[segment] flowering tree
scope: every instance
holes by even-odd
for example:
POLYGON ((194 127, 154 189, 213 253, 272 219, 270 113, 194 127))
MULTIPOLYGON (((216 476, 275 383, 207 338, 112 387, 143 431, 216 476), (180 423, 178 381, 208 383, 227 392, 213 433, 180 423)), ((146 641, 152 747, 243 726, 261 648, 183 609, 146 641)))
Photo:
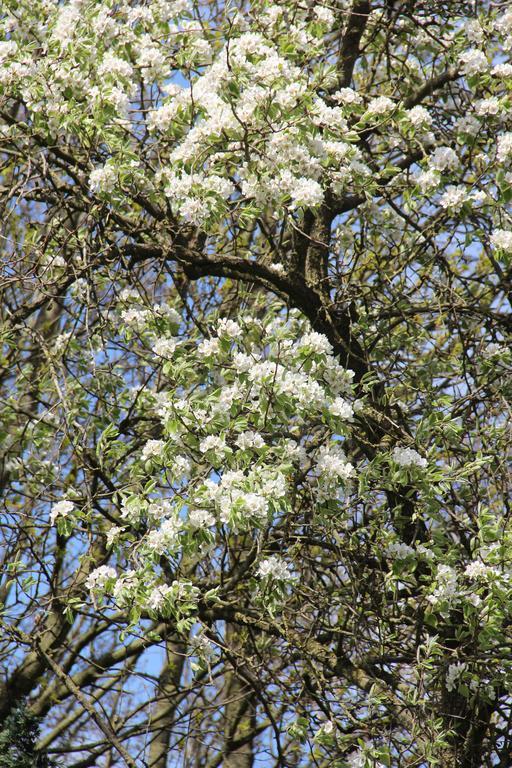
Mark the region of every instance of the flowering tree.
POLYGON ((1 475, 3 556, 0 715, 9 724, 21 705, 40 723, 40 754, 67 766, 306 767, 507 766, 512 752, 512 544, 510 454, 512 251, 512 11, 495 3, 356 0, 294 1, 130 0, 6 0, 0 13, 0 142, 3 227, 2 284, 1 475))

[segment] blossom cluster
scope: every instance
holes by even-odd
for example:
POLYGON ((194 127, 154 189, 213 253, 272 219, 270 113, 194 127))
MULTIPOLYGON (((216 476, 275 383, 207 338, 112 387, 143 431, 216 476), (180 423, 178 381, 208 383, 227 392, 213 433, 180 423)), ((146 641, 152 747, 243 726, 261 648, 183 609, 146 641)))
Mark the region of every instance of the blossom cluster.
MULTIPOLYGON (((180 591, 178 586, 189 582, 180 573, 180 565, 191 551, 203 552, 203 557, 214 557, 219 542, 230 532, 248 532, 258 537, 288 517, 301 497, 321 511, 323 504, 342 501, 358 471, 346 456, 345 439, 355 427, 355 416, 363 406, 352 395, 353 372, 341 367, 326 336, 312 330, 295 310, 286 317, 279 311, 270 311, 262 322, 244 315, 236 319, 222 317, 212 324, 209 338, 182 332, 174 309, 162 305, 142 306, 136 296, 122 294, 114 322, 129 339, 135 331, 142 348, 163 371, 158 389, 146 388, 141 403, 145 416, 157 419, 159 434, 142 441, 131 468, 131 479, 120 496, 121 523, 107 532, 107 545, 130 562, 130 570, 102 566, 89 576, 88 585, 98 600, 103 593, 121 606, 130 604, 132 611, 171 614, 183 622, 192 614, 200 593, 191 585, 180 591), (177 574, 174 586, 163 579, 159 564, 164 557, 177 574), (298 470, 304 475, 298 488, 293 478, 298 470), (141 490, 142 477, 149 491, 141 490)), ((275 609, 294 578, 294 562, 264 552, 252 569, 270 611, 275 609)), ((66 500, 55 508, 58 514, 69 512, 66 500)))

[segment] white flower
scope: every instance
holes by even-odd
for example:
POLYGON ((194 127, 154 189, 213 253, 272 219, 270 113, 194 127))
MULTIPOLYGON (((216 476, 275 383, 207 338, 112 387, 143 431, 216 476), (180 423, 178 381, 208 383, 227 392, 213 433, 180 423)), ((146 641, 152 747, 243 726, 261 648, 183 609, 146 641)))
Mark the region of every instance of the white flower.
POLYGON ((438 171, 451 170, 456 169, 459 164, 459 159, 456 153, 449 147, 443 146, 436 149, 429 159, 429 165, 434 169, 438 171))
POLYGON ((334 416, 342 419, 348 421, 352 421, 354 413, 354 409, 350 403, 341 397, 337 397, 332 403, 329 407, 329 412, 334 416))
POLYGON ((432 595, 429 595, 427 598, 430 603, 434 605, 440 602, 445 601, 451 602, 458 594, 458 586, 457 573, 451 566, 445 565, 439 565, 437 569, 437 586, 432 595))
POLYGON ((176 478, 182 477, 187 474, 191 471, 192 463, 188 457, 180 455, 176 455, 173 460, 172 470, 176 478))
POLYGON ((141 454, 141 458, 144 462, 154 456, 157 457, 161 456, 165 447, 165 441, 159 440, 148 440, 145 445, 141 454))
POLYGON ((74 509, 74 505, 71 501, 67 500, 62 500, 53 506, 50 515, 50 521, 53 526, 59 517, 67 517, 74 509))
POLYGON ((164 358, 171 358, 176 350, 177 342, 174 338, 160 338, 155 341, 153 345, 153 352, 157 355, 164 358))
POLYGON ((314 13, 317 19, 324 24, 330 26, 334 23, 334 16, 333 12, 328 7, 318 5, 314 7, 314 13))
POLYGON ((139 38, 137 46, 137 64, 142 70, 143 78, 148 79, 152 76, 157 76, 163 73, 165 62, 165 54, 152 39, 148 33, 139 38))
POLYGON ((479 120, 474 116, 469 114, 461 117, 457 119, 456 123, 457 131, 460 133, 465 133, 471 136, 476 136, 481 128, 481 124, 479 120))
POLYGON ((117 574, 113 567, 103 565, 92 571, 85 582, 85 586, 91 591, 100 591, 104 589, 108 581, 115 579, 117 574))
POLYGON ((136 301, 140 301, 140 297, 139 293, 136 289, 127 287, 123 288, 119 294, 119 300, 125 302, 136 301))
POLYGON ((502 15, 497 18, 494 24, 494 28, 503 35, 507 35, 512 34, 512 10, 508 10, 502 15))
POLYGON ((53 350, 55 354, 59 354, 67 347, 72 334, 69 332, 65 332, 60 334, 54 339, 53 346, 53 350))
POLYGON ((327 446, 322 446, 319 451, 319 457, 316 465, 320 474, 330 481, 336 478, 343 480, 349 479, 354 473, 354 468, 352 464, 348 462, 344 453, 337 445, 329 447, 327 446))
POLYGON ((467 667, 467 664, 463 662, 457 662, 459 663, 450 664, 446 676, 446 689, 450 692, 454 690, 457 686, 457 681, 463 674, 467 667))
POLYGON ((213 515, 208 510, 202 509, 192 509, 189 513, 189 524, 195 528, 204 528, 213 526, 215 523, 215 519, 213 515))
POLYGON ((161 585, 154 587, 148 598, 148 609, 158 612, 162 608, 165 603, 167 597, 172 591, 172 587, 168 585, 161 585))
POLYGON ((231 339, 237 339, 241 337, 242 331, 238 323, 230 319, 223 318, 218 321, 217 330, 218 336, 225 336, 231 339))
POLYGON ((472 20, 467 21, 464 28, 467 37, 469 41, 479 44, 483 42, 484 36, 484 32, 479 22, 475 19, 470 19, 472 20))
POLYGON ((115 187, 117 180, 117 173, 114 167, 107 164, 95 169, 89 174, 89 186, 92 192, 111 192, 115 187))
POLYGON ((491 243, 496 247, 506 252, 512 253, 512 231, 508 230, 501 229, 497 229, 491 234, 490 239, 491 243))
POLYGON ((111 547, 115 542, 119 536, 125 529, 124 527, 114 525, 108 530, 107 535, 107 547, 111 547))
POLYGON ((411 556, 415 556, 415 549, 403 542, 392 542, 386 546, 386 554, 392 558, 399 560, 404 559, 411 556))
POLYGON ((417 466, 424 469, 427 465, 427 460, 421 457, 417 451, 411 448, 396 446, 393 451, 392 457, 395 462, 401 466, 417 466))
POLYGON ((18 45, 15 41, 11 40, 2 40, 0 43, 0 62, 3 63, 5 59, 16 54, 18 49, 18 45))
POLYGON ((482 99, 475 102, 475 110, 476 114, 480 116, 491 115, 497 115, 500 110, 500 100, 496 97, 491 97, 486 99, 482 99))
POLYGON ((166 499, 161 500, 153 502, 149 504, 147 511, 148 515, 152 520, 152 522, 158 521, 159 523, 162 519, 166 519, 173 512, 171 502, 166 499))
POLYGON ((302 177, 294 179, 291 189, 287 190, 292 199, 290 208, 295 209, 300 206, 309 207, 314 207, 319 205, 323 202, 324 194, 321 185, 313 179, 302 177))
POLYGON ((287 482, 285 476, 280 472, 276 472, 278 473, 270 477, 263 477, 261 480, 261 492, 269 499, 274 500, 284 498, 287 492, 287 482))
POLYGON ((246 450, 252 448, 261 448, 265 446, 265 441, 259 433, 252 431, 245 431, 239 435, 236 441, 236 445, 242 450, 246 450))
POLYGON ((326 336, 316 332, 312 331, 305 334, 299 342, 297 347, 300 349, 304 349, 315 354, 325 354, 329 355, 332 354, 333 350, 332 346, 326 336))
POLYGON ((387 113, 395 108, 395 103, 389 98, 385 96, 381 96, 371 100, 367 106, 366 110, 366 114, 373 115, 378 115, 387 113))
POLYGON ((60 42, 62 46, 66 46, 70 44, 80 19, 80 9, 77 3, 71 3, 61 8, 52 32, 52 37, 60 42))
POLYGON ((255 363, 255 359, 250 356, 246 354, 241 352, 237 352, 233 357, 233 363, 234 367, 238 373, 245 373, 249 371, 255 363))
POLYGON ((503 64, 498 64, 491 69, 491 74, 498 77, 512 77, 512 63, 501 63, 503 64))
POLYGON ((244 506, 250 514, 252 516, 259 518, 266 518, 268 511, 268 503, 267 499, 260 495, 253 492, 249 492, 238 497, 242 500, 244 506))
POLYGON ((118 57, 108 51, 105 54, 101 63, 98 68, 98 74, 101 76, 109 75, 115 79, 119 77, 123 77, 127 79, 131 79, 133 75, 133 69, 129 62, 118 57))
POLYGON ((204 339, 199 345, 197 349, 198 355, 202 357, 209 357, 218 355, 220 352, 220 342, 218 338, 212 338, 210 339, 204 339))
POLYGON ((497 143, 496 157, 498 162, 502 163, 507 160, 512 156, 512 132, 507 132, 498 136, 497 143))
POLYGON ((469 49, 460 55, 459 59, 462 64, 462 74, 471 75, 486 71, 490 67, 486 56, 484 52, 477 49, 469 49))
POLYGON ((265 559, 260 562, 256 573, 261 578, 269 578, 274 580, 283 581, 289 580, 291 575, 288 566, 283 559, 277 556, 272 556, 265 559))
POLYGON ((424 194, 434 190, 438 187, 441 180, 439 173, 433 169, 429 169, 418 174, 416 178, 416 181, 421 190, 424 194))
POLYGON ((362 97, 351 88, 345 87, 347 88, 341 88, 333 94, 333 98, 336 102, 344 104, 358 104, 362 103, 362 97))
POLYGON ((210 451, 217 455, 223 455, 225 452, 227 447, 224 439, 220 437, 213 435, 209 435, 200 442, 199 449, 201 453, 206 453, 210 451))
POLYGON ((145 326, 148 320, 148 312, 149 311, 135 308, 130 308, 121 312, 121 318, 128 326, 132 326, 137 329, 140 330, 145 326))
POLYGON ((409 110, 407 114, 408 118, 414 127, 427 127, 431 125, 432 121, 432 117, 426 108, 419 105, 409 110))
POLYGON ((494 567, 486 565, 486 564, 480 561, 474 561, 466 566, 464 573, 470 580, 487 579, 497 577, 501 575, 498 569, 494 567))
POLYGON ((281 263, 276 262, 270 265, 269 265, 268 269, 278 276, 283 276, 286 274, 286 270, 285 266, 281 263))
POLYGON ((151 531, 147 536, 145 542, 146 548, 152 553, 160 555, 167 551, 171 551, 175 549, 179 542, 179 534, 182 528, 182 521, 177 517, 172 517, 163 521, 160 529, 151 531))
POLYGON ((424 557, 428 560, 431 561, 435 559, 435 553, 423 544, 418 544, 416 548, 417 554, 424 557))
POLYGON ((468 200, 468 191, 464 185, 448 185, 444 194, 440 197, 439 202, 440 206, 446 209, 452 208, 457 210, 468 200))
POLYGON ((167 304, 163 303, 164 304, 154 304, 152 308, 153 313, 158 316, 164 318, 170 322, 170 323, 179 325, 181 322, 181 316, 175 309, 171 307, 167 304))

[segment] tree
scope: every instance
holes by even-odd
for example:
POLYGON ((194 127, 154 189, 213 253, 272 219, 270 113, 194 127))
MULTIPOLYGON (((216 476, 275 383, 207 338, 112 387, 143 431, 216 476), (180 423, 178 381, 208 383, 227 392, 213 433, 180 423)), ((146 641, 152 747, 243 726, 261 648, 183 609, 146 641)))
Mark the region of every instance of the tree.
POLYGON ((0 92, 3 232, 1 430, 4 578, 2 584, 0 715, 6 723, 26 696, 30 714, 43 724, 38 748, 68 766, 357 766, 507 766, 512 752, 510 445, 512 246, 511 11, 499 3, 344 0, 314 3, 287 0, 114 2, 5 0, 1 13, 0 92))
POLYGON ((43 768, 48 768, 51 764, 44 753, 39 752, 36 748, 36 743, 39 733, 37 718, 25 709, 23 703, 18 703, 5 719, 0 735, 0 765, 4 768, 43 768))

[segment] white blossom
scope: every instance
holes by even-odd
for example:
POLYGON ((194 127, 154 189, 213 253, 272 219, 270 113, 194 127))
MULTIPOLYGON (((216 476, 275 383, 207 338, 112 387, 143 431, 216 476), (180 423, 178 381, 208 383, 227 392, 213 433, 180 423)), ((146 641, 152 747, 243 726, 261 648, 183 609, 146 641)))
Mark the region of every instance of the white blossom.
POLYGON ((103 565, 93 570, 89 575, 85 583, 86 588, 92 591, 103 591, 108 581, 116 579, 117 575, 115 569, 109 566, 103 565))
POLYGON ((427 465, 427 460, 421 457, 419 453, 414 449, 407 447, 402 447, 398 446, 394 448, 392 455, 393 461, 401 466, 407 467, 408 466, 417 466, 424 469, 427 465))
POLYGON ((74 503, 68 500, 63 500, 53 505, 51 510, 50 517, 51 524, 54 525, 58 518, 63 518, 68 517, 70 513, 74 511, 74 503))
POLYGON ((178 517, 174 516, 164 520, 159 530, 151 530, 147 535, 145 541, 145 547, 152 553, 160 555, 167 551, 174 551, 177 547, 179 543, 179 535, 183 525, 182 521, 178 517))
POLYGON ((498 115, 501 108, 499 99, 496 97, 491 97, 479 100, 475 102, 475 111, 478 116, 494 115, 498 115))
POLYGON ((502 63, 494 66, 491 71, 491 74, 498 77, 512 77, 512 63, 502 63))
POLYGON ((249 355, 241 352, 237 352, 233 357, 233 360, 232 360, 234 367, 238 373, 246 373, 251 370, 252 367, 256 361, 249 355))
POLYGON ((459 58, 462 65, 461 73, 468 75, 472 75, 484 72, 490 67, 486 56, 483 51, 476 49, 469 49, 461 54, 459 58))
POLYGON ((120 58, 109 51, 107 51, 104 56, 102 61, 98 68, 98 74, 102 76, 108 75, 114 78, 122 77, 130 80, 133 76, 133 68, 129 62, 120 58))
POLYGON ((63 47, 67 47, 72 41, 78 24, 80 19, 80 7, 78 2, 71 2, 61 8, 52 32, 52 37, 60 42, 63 47))
POLYGON ((334 416, 347 421, 352 421, 354 413, 354 409, 352 405, 342 397, 336 397, 333 401, 329 407, 329 413, 334 416))
POLYGON ((226 450, 227 446, 226 445, 225 439, 214 435, 209 435, 201 441, 199 445, 199 449, 201 453, 213 452, 217 456, 222 456, 226 450))
POLYGON ((291 575, 287 564, 282 558, 274 555, 267 558, 261 561, 260 562, 256 573, 261 578, 268 578, 280 581, 285 581, 289 579, 291 575))
POLYGON ((213 357, 217 356, 220 352, 220 342, 218 338, 215 337, 210 339, 204 339, 199 345, 197 351, 199 356, 204 357, 213 357))
POLYGON ((259 433, 249 430, 240 434, 235 442, 238 447, 242 450, 246 450, 252 448, 261 448, 265 446, 265 441, 259 433))
POLYGON ((437 586, 432 594, 427 597, 430 603, 435 605, 443 601, 451 602, 458 596, 459 590, 457 575, 455 569, 448 565, 440 564, 437 568, 437 586))
POLYGON ((464 662, 457 662, 449 665, 446 676, 446 689, 450 692, 456 689, 457 685, 457 681, 461 678, 467 667, 467 664, 464 662))
POLYGON ((409 110, 407 114, 408 118, 414 127, 427 127, 431 125, 432 121, 432 117, 426 108, 418 105, 409 110))
POLYGON ((512 157, 512 132, 507 132, 498 136, 497 143, 496 158, 498 162, 503 163, 508 160, 512 157))
POLYGON ((491 234, 490 239, 491 243, 497 248, 506 252, 512 253, 512 230, 497 229, 491 234))
POLYGON ((456 153, 449 147, 443 146, 436 149, 429 159, 429 166, 433 169, 439 171, 452 170, 456 169, 459 164, 459 159, 456 153))
POLYGON ((230 339, 239 339, 242 333, 242 330, 238 323, 230 319, 226 318, 221 318, 217 325, 217 332, 218 336, 224 336, 230 339))
POLYGON ((4 64, 3 63, 8 57, 13 56, 17 53, 18 49, 18 44, 13 40, 2 40, 0 43, 0 63, 4 64))
POLYGON ((469 114, 461 117, 457 119, 456 123, 457 131, 460 133, 465 133, 471 136, 476 136, 481 128, 481 122, 473 115, 469 114))
POLYGON ((468 191, 466 187, 462 185, 448 185, 443 195, 440 197, 439 202, 440 206, 446 209, 452 209, 457 210, 467 201, 468 195, 468 191))
POLYGON ((89 186, 92 192, 103 192, 107 193, 113 191, 117 182, 117 172, 114 166, 110 164, 106 164, 93 170, 89 175, 89 186))
POLYGON ((72 335, 71 332, 63 332, 56 337, 53 342, 53 352, 57 355, 61 354, 68 345, 72 335))
POLYGON ((113 525, 108 531, 106 538, 107 547, 111 548, 121 534, 124 532, 125 528, 120 526, 113 525))
POLYGON ((467 565, 464 571, 465 576, 472 580, 476 580, 480 579, 487 580, 490 578, 495 578, 501 575, 499 570, 492 566, 487 565, 481 561, 476 560, 467 565))
POLYGON ((330 447, 326 446, 322 446, 319 451, 319 457, 316 464, 318 470, 326 479, 331 480, 335 478, 346 480, 353 476, 354 472, 354 467, 347 459, 342 449, 335 445, 330 447))
POLYGON ((334 14, 332 10, 324 6, 319 5, 315 5, 314 9, 314 13, 317 19, 324 24, 330 27, 334 22, 334 14))
POLYGON ((166 600, 173 590, 171 586, 167 585, 159 585, 154 587, 149 595, 148 600, 148 608, 156 612, 159 612, 165 604, 166 600))
POLYGON ((386 548, 386 554, 390 557, 399 560, 405 559, 416 554, 414 548, 408 545, 404 542, 397 542, 399 541, 389 543, 386 548))
POLYGON ((470 19, 470 20, 466 22, 464 29, 467 37, 469 41, 474 43, 481 44, 484 38, 484 31, 481 26, 478 20, 474 19, 470 19))
POLYGON ((353 104, 361 104, 363 100, 361 96, 355 91, 352 88, 346 87, 338 90, 334 93, 332 97, 336 102, 341 103, 346 105, 353 104))
POLYGON ((189 513, 189 524, 195 528, 207 528, 213 526, 215 523, 215 518, 212 513, 207 510, 203 509, 191 509, 189 513))
POLYGON ((165 446, 165 441, 161 440, 152 439, 147 441, 142 451, 141 458, 144 462, 153 457, 161 457, 163 453, 165 446))
POLYGON ((380 115, 385 114, 389 112, 395 108, 395 103, 389 98, 385 96, 381 96, 373 99, 368 103, 366 110, 366 114, 373 115, 380 115))
POLYGON ((164 358, 171 358, 176 350, 177 344, 176 339, 172 338, 158 338, 153 344, 153 352, 157 355, 164 358))
POLYGON ((441 179, 439 172, 433 169, 429 169, 429 170, 421 172, 416 176, 416 182, 423 193, 427 193, 434 190, 439 186, 441 179))
POLYGON ((311 331, 303 335, 297 346, 299 350, 304 349, 318 355, 326 354, 328 355, 332 354, 332 346, 326 336, 315 331, 311 331))

